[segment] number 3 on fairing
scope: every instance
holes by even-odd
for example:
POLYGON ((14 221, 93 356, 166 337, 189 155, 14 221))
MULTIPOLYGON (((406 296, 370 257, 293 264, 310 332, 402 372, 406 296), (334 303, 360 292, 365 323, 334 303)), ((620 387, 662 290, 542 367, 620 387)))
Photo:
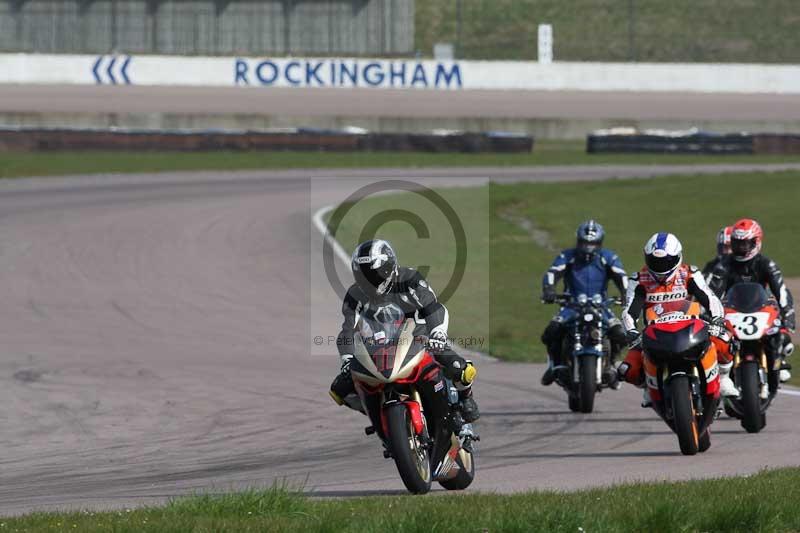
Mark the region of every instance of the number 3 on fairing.
POLYGON ((758 330, 757 325, 757 317, 753 315, 745 315, 739 325, 740 329, 744 334, 749 336, 755 334, 758 330))
POLYGON ((749 314, 741 313, 729 313, 726 317, 734 326, 738 338, 744 340, 760 338, 762 332, 768 325, 769 317, 768 313, 758 312, 749 314))

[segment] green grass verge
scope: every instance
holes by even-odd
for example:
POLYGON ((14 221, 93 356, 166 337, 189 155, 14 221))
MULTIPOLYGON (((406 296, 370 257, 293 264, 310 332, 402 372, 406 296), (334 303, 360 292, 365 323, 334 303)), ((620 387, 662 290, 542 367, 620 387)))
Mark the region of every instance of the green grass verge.
POLYGON ((563 61, 743 62, 800 63, 800 35, 797 31, 797 5, 795 0, 705 0, 701 2, 690 0, 674 0, 667 2, 655 0, 490 0, 429 0, 416 3, 415 24, 415 48, 425 55, 431 55, 434 42, 459 43, 458 6, 461 6, 460 56, 465 58, 492 59, 537 60, 537 24, 548 23, 553 26, 555 60, 563 61))
POLYGON ((525 154, 410 153, 384 152, 330 153, 320 152, 202 152, 198 153, 164 152, 0 152, 0 178, 35 176, 81 174, 177 171, 317 168, 420 167, 455 166, 515 166, 540 165, 649 164, 775 163, 786 162, 800 162, 800 156, 744 155, 715 156, 711 155, 627 154, 585 154, 583 142, 537 141, 534 152, 525 154))
MULTIPOLYGON (((454 189, 440 191, 463 220, 468 237, 467 244, 472 258, 470 275, 449 302, 451 335, 461 338, 488 332, 489 353, 503 359, 521 361, 544 361, 544 352, 538 336, 557 308, 539 303, 541 277, 559 250, 574 245, 574 229, 583 220, 593 217, 606 226, 606 246, 619 253, 629 273, 642 267, 641 248, 648 237, 659 230, 675 232, 683 242, 686 261, 701 266, 715 254, 715 236, 719 228, 747 215, 759 220, 766 231, 764 252, 780 263, 786 276, 800 276, 800 257, 788 243, 796 241, 796 208, 800 199, 800 180, 794 172, 767 174, 737 174, 576 183, 494 185, 475 189, 454 189)), ((394 242, 401 262, 410 265, 431 265, 431 285, 440 291, 452 272, 452 231, 430 206, 404 194, 388 197, 377 197, 360 202, 342 224, 339 237, 345 248, 352 249, 366 220, 377 211, 416 205, 432 229, 430 239, 420 239, 407 223, 396 222, 385 226, 378 234, 394 242)))
POLYGON ((389 496, 329 500, 313 499, 281 489, 248 492, 221 496, 198 496, 175 500, 166 506, 118 512, 39 513, 1 520, 1 531, 149 531, 170 532, 174 531, 381 532, 427 533, 434 531, 570 532, 593 531, 617 532, 628 531, 666 532, 685 531, 767 532, 800 530, 800 507, 792 504, 800 495, 800 468, 787 468, 745 477, 672 483, 644 483, 566 493, 554 492, 532 492, 510 495, 464 494, 435 497, 389 496))

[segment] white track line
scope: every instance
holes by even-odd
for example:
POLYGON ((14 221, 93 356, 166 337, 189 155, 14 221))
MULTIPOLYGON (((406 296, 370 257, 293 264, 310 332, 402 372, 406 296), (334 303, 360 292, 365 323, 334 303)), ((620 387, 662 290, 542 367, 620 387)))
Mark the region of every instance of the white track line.
POLYGON ((330 233, 323 219, 326 214, 334 209, 335 205, 328 205, 316 211, 312 217, 312 221, 317 229, 326 241, 328 241, 337 257, 347 266, 349 267, 351 258, 343 248, 330 233))
POLYGON ((800 389, 792 388, 794 387, 787 388, 783 385, 779 390, 780 393, 787 395, 798 397, 800 397, 800 389))

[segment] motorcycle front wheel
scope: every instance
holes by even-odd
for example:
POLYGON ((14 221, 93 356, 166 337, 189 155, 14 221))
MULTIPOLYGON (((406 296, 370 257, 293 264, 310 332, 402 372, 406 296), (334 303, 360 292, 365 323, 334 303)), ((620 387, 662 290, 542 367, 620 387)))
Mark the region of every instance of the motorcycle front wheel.
POLYGON ((420 439, 415 433, 408 409, 402 402, 386 407, 385 415, 387 420, 388 432, 388 439, 391 451, 400 476, 407 489, 413 494, 424 494, 430 491, 432 480, 432 476, 428 449, 423 447, 420 439))
POLYGON ((764 426, 762 418, 760 393, 761 385, 759 378, 759 366, 754 362, 746 362, 739 368, 741 379, 741 394, 740 403, 743 415, 741 421, 742 427, 749 433, 758 433, 764 426))
POLYGON ((598 356, 589 355, 581 356, 579 362, 580 368, 579 401, 580 412, 585 413, 591 413, 593 410, 596 390, 597 392, 596 376, 598 360, 598 356))
POLYGON ((682 454, 687 455, 694 455, 698 453, 700 445, 697 419, 694 407, 689 380, 687 375, 679 375, 671 378, 669 385, 672 407, 674 427, 682 454))

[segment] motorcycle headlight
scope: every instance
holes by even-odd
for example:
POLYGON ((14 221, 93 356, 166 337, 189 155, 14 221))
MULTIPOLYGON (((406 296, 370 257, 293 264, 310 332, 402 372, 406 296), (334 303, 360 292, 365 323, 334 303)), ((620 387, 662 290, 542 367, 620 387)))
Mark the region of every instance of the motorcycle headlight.
POLYGON ((580 294, 577 298, 577 300, 578 304, 583 305, 584 305, 588 302, 588 298, 586 294, 580 294))
POLYGON ((596 305, 600 305, 603 303, 603 299, 601 295, 599 294, 595 294, 592 298, 592 303, 596 305))
POLYGON ((584 314, 583 318, 585 322, 592 322, 594 319, 594 315, 591 313, 588 313, 584 314))

